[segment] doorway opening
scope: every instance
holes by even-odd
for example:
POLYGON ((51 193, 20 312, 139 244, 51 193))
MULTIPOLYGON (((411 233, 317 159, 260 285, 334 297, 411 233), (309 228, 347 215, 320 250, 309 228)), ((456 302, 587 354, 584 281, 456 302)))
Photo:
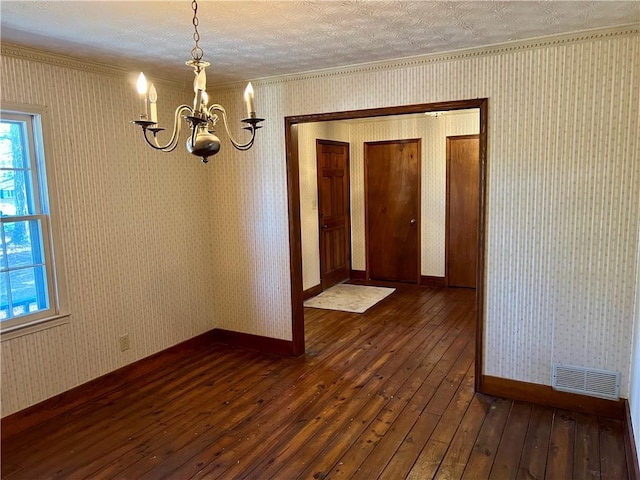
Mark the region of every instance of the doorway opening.
POLYGON ((346 120, 367 119, 371 118, 470 109, 479 109, 479 162, 478 185, 478 222, 477 245, 476 302, 477 315, 475 372, 476 390, 479 390, 483 363, 483 343, 484 310, 483 306, 484 294, 485 209, 487 142, 487 121, 488 99, 483 99, 466 100, 426 104, 422 104, 318 114, 285 117, 285 135, 287 171, 291 288, 292 316, 292 354, 301 356, 305 351, 303 291, 302 245, 300 199, 300 170, 299 131, 298 126, 302 124, 346 120))

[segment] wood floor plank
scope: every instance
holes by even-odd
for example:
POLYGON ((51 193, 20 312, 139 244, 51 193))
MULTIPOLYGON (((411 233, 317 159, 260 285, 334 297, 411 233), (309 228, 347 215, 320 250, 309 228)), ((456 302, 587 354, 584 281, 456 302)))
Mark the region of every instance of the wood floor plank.
POLYGON ((434 478, 438 480, 461 478, 481 427, 489 410, 497 400, 489 398, 477 396, 472 400, 453 437, 442 461, 434 478))
POLYGON ((579 413, 575 413, 576 429, 574 455, 574 479, 587 479, 592 480, 601 478, 600 457, 600 447, 599 443, 600 439, 600 426, 597 417, 579 413))
MULTIPOLYGON (((384 470, 378 478, 392 480, 406 477, 419 457, 433 431, 442 417, 438 414, 426 413, 431 410, 429 406, 433 403, 441 404, 443 395, 437 395, 441 388, 448 391, 454 378, 458 377, 458 369, 452 369, 453 374, 447 376, 446 381, 442 383, 439 389, 424 409, 414 426, 391 459, 384 470)), ((463 386, 465 377, 472 378, 474 367, 472 361, 466 370, 465 376, 457 380, 457 388, 453 395, 453 399, 463 386)), ((470 388, 469 384, 466 388, 470 388)))
POLYGON ((545 478, 550 480, 559 479, 568 479, 573 478, 573 456, 575 441, 575 413, 563 410, 556 410, 554 414, 547 461, 546 465, 545 478))
POLYGON ((623 426, 620 420, 609 419, 600 417, 599 422, 600 429, 599 433, 600 443, 599 441, 601 477, 604 480, 619 480, 628 478, 628 474, 624 447, 623 430, 623 426))
POLYGON ((541 480, 545 478, 546 461, 549 448, 550 438, 554 412, 551 408, 533 405, 526 438, 521 457, 517 477, 518 480, 541 480))
POLYGON ((405 478, 408 474, 430 436, 440 418, 439 416, 423 412, 414 424, 411 430, 402 442, 381 473, 378 477, 380 480, 385 479, 392 480, 405 478))
POLYGON ((474 393, 475 291, 467 289, 436 288, 399 285, 395 293, 363 314, 305 308, 306 354, 296 359, 234 349, 214 342, 197 341, 134 366, 122 382, 112 375, 104 387, 79 389, 84 398, 58 397, 59 407, 50 401, 42 412, 29 410, 24 424, 12 427, 1 444, 3 480, 78 479, 194 479, 203 478, 269 480, 344 478, 411 480, 458 478, 485 480, 490 474, 529 479, 600 478, 627 479, 621 422, 512 402, 474 393))
POLYGON ((429 401, 424 411, 431 414, 441 416, 446 411, 461 383, 467 374, 469 367, 474 362, 475 349, 473 343, 468 343, 464 348, 464 355, 459 356, 459 363, 456 367, 450 370, 441 383, 433 396, 429 401))
POLYGON ((508 400, 500 399, 495 402, 490 409, 481 428, 471 454, 464 471, 462 478, 468 480, 475 480, 479 478, 488 478, 491 471, 511 408, 513 402, 508 400))
POLYGON ((531 414, 531 404, 520 402, 514 402, 508 417, 490 474, 489 479, 494 480, 515 479, 516 477, 525 440, 531 414))
POLYGON ((453 437, 459 425, 460 419, 462 419, 469 405, 474 397, 474 372, 470 372, 465 378, 461 386, 456 392, 446 411, 442 414, 441 419, 432 435, 432 440, 443 442, 448 444, 453 437))
POLYGON ((406 480, 422 480, 434 478, 449 447, 449 443, 435 440, 430 440, 425 447, 414 464, 412 468, 407 475, 406 480))

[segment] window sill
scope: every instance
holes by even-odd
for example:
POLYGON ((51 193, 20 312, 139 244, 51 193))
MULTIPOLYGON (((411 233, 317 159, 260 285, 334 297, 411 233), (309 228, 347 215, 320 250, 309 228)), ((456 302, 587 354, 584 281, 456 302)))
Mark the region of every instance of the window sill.
POLYGON ((22 336, 39 332, 48 329, 60 326, 69 323, 69 317, 72 315, 68 313, 66 314, 58 314, 53 316, 35 320, 21 325, 18 325, 2 330, 0 340, 2 342, 22 336))

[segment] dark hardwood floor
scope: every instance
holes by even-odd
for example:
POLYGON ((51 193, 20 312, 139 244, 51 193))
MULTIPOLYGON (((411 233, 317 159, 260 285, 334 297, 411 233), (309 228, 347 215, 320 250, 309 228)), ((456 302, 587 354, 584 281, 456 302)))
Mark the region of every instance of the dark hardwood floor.
POLYGON ((204 344, 159 356, 137 368, 140 374, 125 386, 107 384, 88 394, 85 400, 71 399, 45 415, 35 427, 9 435, 2 444, 2 477, 8 479, 80 478, 173 479, 207 478, 236 479, 322 479, 326 478, 389 479, 627 479, 622 422, 474 394, 474 290, 403 287, 363 315, 306 308, 307 354, 299 358, 284 358, 229 348, 219 344, 204 344))

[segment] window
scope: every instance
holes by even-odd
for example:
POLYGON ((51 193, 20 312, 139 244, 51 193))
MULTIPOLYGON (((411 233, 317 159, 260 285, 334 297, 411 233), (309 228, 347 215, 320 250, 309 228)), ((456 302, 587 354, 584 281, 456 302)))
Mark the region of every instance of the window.
POLYGON ((50 217, 42 140, 41 116, 37 114, 2 110, 0 117, 0 320, 3 332, 40 322, 59 314, 53 262, 50 217))

